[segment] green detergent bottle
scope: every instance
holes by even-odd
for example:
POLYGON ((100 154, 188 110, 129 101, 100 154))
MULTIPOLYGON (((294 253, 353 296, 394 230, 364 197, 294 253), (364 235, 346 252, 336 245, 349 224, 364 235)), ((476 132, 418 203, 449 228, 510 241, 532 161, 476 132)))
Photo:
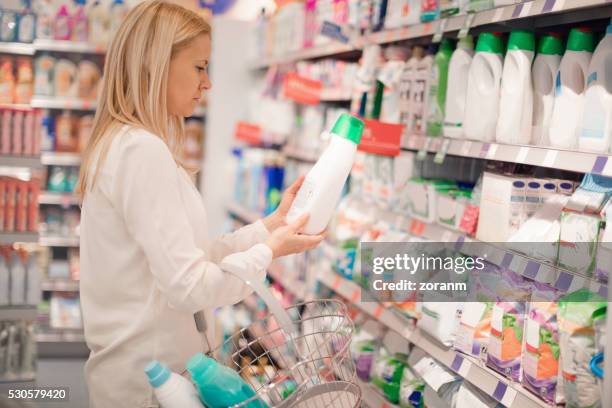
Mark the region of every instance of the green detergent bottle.
POLYGON ((427 124, 427 136, 440 136, 442 132, 444 120, 444 114, 446 102, 447 83, 449 64, 454 49, 454 45, 451 40, 444 38, 438 51, 435 56, 433 67, 431 71, 431 77, 429 82, 427 116, 426 122, 427 124))

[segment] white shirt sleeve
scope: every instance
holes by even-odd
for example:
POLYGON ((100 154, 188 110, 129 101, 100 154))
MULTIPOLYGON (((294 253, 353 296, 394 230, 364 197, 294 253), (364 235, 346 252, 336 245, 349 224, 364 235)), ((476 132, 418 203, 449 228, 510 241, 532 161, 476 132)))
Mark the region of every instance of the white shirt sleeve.
POLYGON ((223 270, 230 266, 241 268, 254 279, 263 280, 272 258, 272 251, 264 244, 258 244, 242 252, 237 252, 226 257, 218 264, 210 262, 202 248, 197 247, 179 188, 179 169, 165 143, 157 137, 143 130, 131 130, 132 134, 120 141, 120 155, 113 179, 112 201, 125 221, 128 230, 145 254, 151 271, 160 290, 167 298, 172 307, 190 312, 236 303, 251 293, 250 288, 238 279, 223 270))
POLYGON ((211 261, 218 262, 228 255, 237 252, 244 251, 257 244, 262 243, 271 235, 261 220, 256 222, 245 226, 232 233, 225 234, 217 239, 210 245, 209 254, 211 261))

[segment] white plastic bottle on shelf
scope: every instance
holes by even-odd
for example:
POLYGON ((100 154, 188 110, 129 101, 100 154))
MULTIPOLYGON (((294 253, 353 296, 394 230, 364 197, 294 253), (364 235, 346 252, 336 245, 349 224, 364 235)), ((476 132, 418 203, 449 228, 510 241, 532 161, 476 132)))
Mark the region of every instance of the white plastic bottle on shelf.
MULTIPOLYGON (((400 122, 404 127, 405 132, 404 136, 410 135, 413 124, 413 119, 411 105, 413 96, 412 95, 415 89, 416 72, 419 61, 424 57, 424 48, 417 46, 412 49, 412 54, 410 59, 406 63, 400 79, 400 99, 399 97, 400 122)), ((406 141, 402 141, 403 146, 406 141)))
POLYGON ((549 138, 551 146, 559 148, 571 149, 577 147, 578 131, 582 121, 582 117, 587 76, 589 66, 593 50, 593 34, 589 29, 581 28, 570 30, 567 47, 555 79, 555 90, 554 105, 549 133, 549 138))
POLYGON ((353 165, 354 157, 363 132, 364 124, 360 119, 347 114, 342 114, 335 123, 329 135, 322 136, 323 139, 330 139, 329 144, 313 167, 307 174, 303 183, 289 211, 286 221, 290 224, 294 222, 304 213, 309 213, 309 219, 304 229, 303 233, 312 235, 320 233, 325 229, 333 213, 338 202, 344 185, 353 165))
POLYGON ((589 68, 587 79, 587 89, 585 93, 585 99, 582 125, 579 136, 579 149, 607 152, 610 146, 612 138, 612 19, 606 30, 606 34, 595 50, 589 68))
POLYGON ((531 143, 535 145, 545 146, 549 145, 548 134, 554 101, 554 86, 555 78, 559 68, 563 51, 563 45, 561 37, 556 34, 547 34, 540 38, 537 51, 532 70, 534 96, 534 100, 532 124, 532 134, 531 143))
POLYGON ((145 367, 145 373, 147 376, 150 384, 154 389, 155 396, 162 408, 205 408, 200 401, 198 392, 192 383, 187 379, 178 374, 172 372, 158 361, 153 361, 145 367))
POLYGON ((464 122, 464 136, 469 139, 484 141, 494 141, 499 108, 500 85, 503 67, 503 42, 500 34, 496 33, 485 32, 480 34, 477 43, 476 52, 468 73, 468 86, 464 122))
POLYGON ((467 36, 458 41, 456 50, 453 53, 449 64, 448 85, 446 99, 445 113, 443 135, 447 137, 459 138, 463 137, 463 122, 465 111, 465 105, 469 70, 474 54, 474 48, 473 41, 471 36, 467 36))
POLYGON ((501 143, 514 144, 528 144, 531 140, 533 105, 533 96, 531 67, 535 50, 535 38, 533 33, 525 30, 516 30, 511 32, 508 43, 503 69, 501 85, 499 114, 496 131, 496 140, 501 143))
POLYGON ((434 58, 436 51, 435 47, 431 45, 428 49, 425 56, 417 62, 415 75, 415 79, 412 85, 411 96, 410 115, 412 119, 412 128, 409 130, 411 134, 424 135, 426 131, 427 110, 429 94, 429 85, 431 81, 431 72, 433 68, 434 58))

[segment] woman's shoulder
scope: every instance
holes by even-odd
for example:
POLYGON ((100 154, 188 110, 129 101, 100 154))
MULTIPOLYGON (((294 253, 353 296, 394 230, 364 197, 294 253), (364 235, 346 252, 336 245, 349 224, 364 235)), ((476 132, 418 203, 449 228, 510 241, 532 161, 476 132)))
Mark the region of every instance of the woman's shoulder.
POLYGON ((116 136, 113 144, 115 145, 115 154, 120 157, 126 155, 135 156, 163 158, 172 157, 172 154, 167 145, 159 136, 145 129, 133 126, 124 125, 116 136))

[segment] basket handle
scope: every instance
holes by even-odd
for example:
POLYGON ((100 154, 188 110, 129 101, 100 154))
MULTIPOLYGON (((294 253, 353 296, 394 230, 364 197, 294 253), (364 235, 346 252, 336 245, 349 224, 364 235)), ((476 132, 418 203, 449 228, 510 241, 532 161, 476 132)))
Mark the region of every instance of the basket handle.
POLYGON ((261 281, 252 279, 252 277, 247 275, 244 269, 230 265, 224 265, 223 270, 238 278, 251 287, 256 294, 262 299, 274 317, 279 326, 284 330, 286 334, 293 335, 297 335, 297 330, 289 315, 272 293, 261 281))

